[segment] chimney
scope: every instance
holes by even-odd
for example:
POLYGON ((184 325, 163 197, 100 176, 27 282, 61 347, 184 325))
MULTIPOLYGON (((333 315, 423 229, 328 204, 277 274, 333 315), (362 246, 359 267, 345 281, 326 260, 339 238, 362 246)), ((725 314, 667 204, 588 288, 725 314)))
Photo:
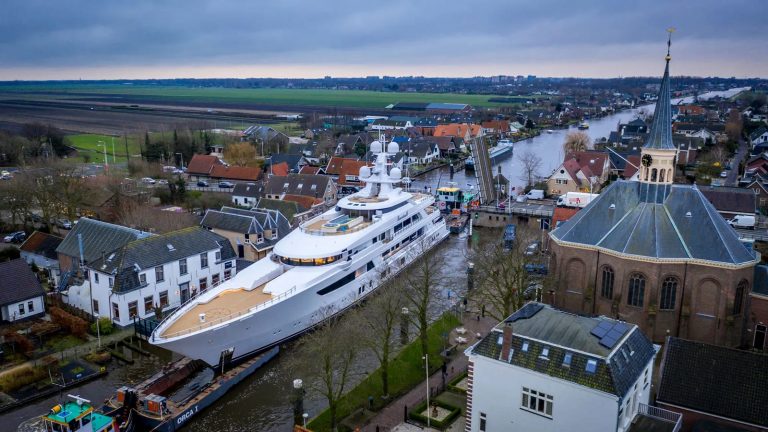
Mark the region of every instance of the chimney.
POLYGON ((507 362, 508 362, 512 359, 510 357, 512 341, 513 333, 513 327, 512 322, 505 322, 504 329, 503 327, 502 345, 501 360, 507 362))

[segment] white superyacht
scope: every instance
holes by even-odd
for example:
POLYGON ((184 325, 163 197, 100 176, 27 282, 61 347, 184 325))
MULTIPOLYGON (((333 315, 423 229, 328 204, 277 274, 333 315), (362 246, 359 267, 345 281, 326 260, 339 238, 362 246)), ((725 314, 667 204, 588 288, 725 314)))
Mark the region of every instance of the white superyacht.
POLYGON ((341 199, 334 208, 302 224, 276 244, 271 254, 250 266, 230 279, 190 300, 158 325, 150 339, 151 343, 212 365, 218 365, 222 360, 237 359, 266 349, 305 331, 331 315, 340 313, 375 291, 384 277, 390 277, 404 268, 418 255, 446 238, 449 233, 431 195, 408 192, 397 186, 401 181, 401 171, 387 159, 399 151, 397 143, 390 142, 385 150, 382 142, 375 141, 369 146, 376 159, 373 166, 361 167, 359 178, 367 185, 359 192, 341 199))

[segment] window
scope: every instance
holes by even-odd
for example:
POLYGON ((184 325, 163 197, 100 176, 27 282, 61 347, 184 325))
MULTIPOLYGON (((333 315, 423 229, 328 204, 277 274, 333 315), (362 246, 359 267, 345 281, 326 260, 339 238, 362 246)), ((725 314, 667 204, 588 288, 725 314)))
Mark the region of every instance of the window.
POLYGON ((153 310, 154 305, 154 301, 153 296, 146 296, 148 297, 144 297, 144 308, 145 314, 150 314, 153 310))
POLYGON ((109 280, 109 287, 112 288, 113 288, 114 284, 114 278, 110 277, 109 280))
POLYGON ((734 296, 733 311, 733 315, 737 315, 741 313, 742 309, 743 299, 747 286, 747 281, 741 281, 738 285, 734 296))
POLYGON ((231 278, 231 270, 225 270, 224 273, 224 280, 227 280, 231 278))
POLYGON ((212 286, 216 286, 219 284, 220 280, 220 276, 218 273, 211 276, 211 280, 212 286))
POLYGON ((137 301, 133 301, 128 303, 128 310, 129 318, 133 318, 137 316, 138 314, 138 308, 137 301))
POLYGON ((645 277, 639 273, 635 273, 630 276, 628 291, 627 302, 628 305, 638 307, 642 307, 644 299, 645 277))
POLYGON ((482 432, 486 431, 487 423, 486 414, 481 412, 480 415, 480 431, 482 432))
POLYGON ((99 304, 97 300, 93 300, 93 313, 97 315, 98 313, 99 315, 99 304))
POLYGON ((179 271, 180 275, 186 275, 188 272, 187 265, 187 261, 186 259, 182 259, 178 261, 179 265, 179 271))
POLYGON ((207 288, 207 278, 201 278, 203 279, 199 279, 199 288, 201 293, 205 291, 207 288))
POLYGON ((594 374, 595 372, 596 374, 597 364, 597 360, 591 359, 587 359, 587 363, 585 368, 586 372, 594 374))
POLYGON ((523 386, 521 408, 525 410, 551 418, 553 410, 553 396, 524 387, 523 386))
POLYGON ((145 273, 141 273, 139 276, 140 285, 145 285, 147 284, 146 279, 146 275, 145 273))
POLYGON ((258 232, 260 233, 257 233, 257 244, 262 243, 264 240, 264 236, 262 232, 258 232))
POLYGON ((273 229, 272 232, 271 239, 277 239, 278 237, 278 233, 276 229, 273 229))
POLYGON ((676 291, 678 284, 677 278, 673 277, 668 277, 663 282, 661 291, 660 308, 662 310, 675 310, 676 295, 676 291))
POLYGON ((215 258, 217 262, 221 260, 221 251, 217 251, 215 254, 215 258))
POLYGON ((541 352, 540 357, 541 359, 548 360, 549 348, 550 347, 543 347, 541 352))
POLYGON ((23 303, 19 303, 18 305, 19 315, 21 316, 25 315, 25 307, 23 303))
POLYGON ((566 367, 570 367, 572 360, 572 356, 574 355, 570 352, 566 352, 564 356, 563 362, 563 366, 566 367))
POLYGON ((113 318, 119 321, 120 319, 120 314, 119 305, 116 303, 112 303, 113 318))
POLYGON ((99 277, 98 273, 95 272, 93 273, 94 277, 94 283, 97 284, 99 283, 99 277))
POLYGON ((161 291, 159 294, 159 301, 160 307, 163 307, 168 306, 169 303, 168 299, 168 295, 167 291, 161 291))
POLYGON ((164 281, 164 269, 162 265, 160 266, 155 267, 155 274, 156 282, 160 282, 164 281))
POLYGON ((528 341, 524 341, 522 345, 522 350, 523 352, 527 352, 529 348, 529 343, 528 341))
POLYGON ((205 253, 201 253, 200 256, 200 260, 201 268, 207 268, 208 266, 208 257, 207 252, 205 253))
POLYGON ((610 266, 604 266, 602 270, 601 296, 606 299, 611 300, 613 296, 614 272, 610 266))

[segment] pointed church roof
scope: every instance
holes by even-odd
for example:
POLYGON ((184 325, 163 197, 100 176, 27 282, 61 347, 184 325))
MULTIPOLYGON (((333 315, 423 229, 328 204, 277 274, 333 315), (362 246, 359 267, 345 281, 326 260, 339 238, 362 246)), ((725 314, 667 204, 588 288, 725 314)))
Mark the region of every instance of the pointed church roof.
POLYGON ((669 62, 671 57, 668 54, 666 58, 666 67, 661 84, 653 120, 647 140, 643 147, 649 149, 676 150, 672 138, 672 119, 670 94, 669 71, 669 62))

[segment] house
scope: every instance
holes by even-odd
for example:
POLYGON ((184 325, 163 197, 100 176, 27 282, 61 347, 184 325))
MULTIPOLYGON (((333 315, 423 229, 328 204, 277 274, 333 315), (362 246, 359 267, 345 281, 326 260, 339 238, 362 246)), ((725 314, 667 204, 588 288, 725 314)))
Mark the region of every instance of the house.
POLYGON ((489 335, 464 352, 469 358, 467 385, 467 414, 465 431, 505 432, 510 430, 531 431, 562 431, 575 430, 597 432, 647 431, 654 429, 638 428, 634 424, 653 425, 663 420, 648 415, 655 353, 654 347, 637 326, 605 317, 590 317, 564 312, 538 302, 529 302, 492 329, 489 335))
POLYGON ((67 302, 96 316, 109 317, 112 322, 120 326, 128 326, 136 319, 143 319, 154 315, 156 306, 165 309, 177 307, 198 294, 232 277, 236 271, 234 250, 226 238, 200 227, 191 227, 160 235, 137 239, 102 253, 99 258, 87 264, 88 278, 83 285, 70 287, 67 302))
POLYGON ((482 136, 483 136, 483 130, 482 126, 476 124, 460 123, 451 123, 449 124, 443 124, 436 127, 433 135, 436 137, 440 137, 447 136, 460 138, 466 141, 482 136))
POLYGON ((588 192, 597 192, 602 184, 606 181, 611 169, 610 160, 607 153, 594 151, 586 151, 582 152, 576 152, 566 155, 565 161, 557 168, 547 181, 548 189, 551 194, 564 194, 568 192, 575 192, 579 191, 588 192))
POLYGON ((749 139, 750 143, 753 147, 759 144, 768 144, 768 127, 763 125, 754 131, 749 135, 749 139))
POLYGON ((369 164, 365 160, 358 160, 350 158, 336 157, 332 157, 325 168, 326 175, 331 176, 336 182, 339 188, 342 188, 348 186, 358 187, 364 185, 359 179, 360 168, 369 164))
POLYGON ((299 174, 321 175, 326 174, 324 167, 308 165, 304 165, 299 172, 299 174))
POLYGON ((298 173, 303 166, 308 164, 306 158, 300 154, 296 154, 276 153, 266 158, 265 162, 266 162, 265 170, 267 166, 275 166, 282 163, 286 163, 290 173, 298 173))
POLYGON ((701 186, 700 190, 702 194, 726 220, 730 219, 737 215, 748 215, 755 216, 757 209, 757 197, 753 190, 749 189, 734 187, 729 187, 701 186))
POLYGON ((43 316, 45 312, 45 292, 37 278, 23 258, 0 263, 0 314, 3 322, 15 322, 20 320, 43 316))
POLYGON ((270 176, 276 176, 283 177, 289 175, 290 169, 287 162, 279 162, 281 163, 271 164, 270 167, 270 176))
POLYGON ((291 231, 291 225, 288 219, 277 210, 256 209, 246 210, 233 208, 224 206, 219 210, 208 210, 201 222, 201 226, 228 239, 238 258, 255 261, 265 257, 277 241, 286 235, 291 231))
POLYGON ((334 152, 335 155, 340 156, 356 153, 356 150, 360 147, 367 150, 367 147, 373 140, 369 134, 365 133, 360 133, 356 134, 348 134, 339 136, 336 142, 336 146, 334 152))
POLYGON ((564 207, 556 206, 553 213, 552 220, 552 227, 555 228, 561 223, 566 221, 576 214, 576 212, 580 210, 579 208, 564 207))
POLYGON ((283 177, 271 177, 264 182, 264 197, 270 199, 277 199, 282 200, 287 195, 298 195, 321 199, 327 206, 336 203, 337 189, 331 177, 323 175, 290 174, 283 177))
POLYGON ((763 354, 723 347, 668 336, 664 347, 660 369, 660 377, 657 393, 656 403, 660 408, 683 414, 683 431, 768 431, 768 358, 763 354))
POLYGON ((21 258, 30 265, 34 264, 45 272, 47 277, 51 280, 54 286, 58 285, 60 277, 57 249, 63 240, 63 238, 50 234, 45 233, 38 231, 34 231, 24 242, 19 248, 21 258))
POLYGON ((285 134, 271 127, 267 126, 253 125, 243 131, 242 136, 242 140, 248 140, 255 143, 269 146, 274 145, 278 150, 287 148, 289 141, 289 137, 285 134))
POLYGON ((407 164, 413 164, 426 165, 434 161, 440 157, 440 150, 437 144, 430 140, 415 139, 407 142, 400 145, 400 150, 408 156, 407 164))
POLYGON ((62 278, 59 284, 59 289, 66 289, 68 278, 83 269, 80 264, 87 265, 100 258, 102 254, 116 249, 134 240, 149 237, 150 233, 137 230, 118 225, 81 217, 56 249, 62 278))
POLYGON ((224 162, 216 156, 212 155, 208 155, 194 154, 188 165, 186 173, 191 181, 204 180, 209 179, 214 166, 227 166, 224 162))
POLYGON ((505 136, 511 132, 510 127, 510 122, 506 120, 494 120, 490 121, 486 121, 481 123, 482 128, 484 134, 491 134, 499 136, 505 136))
POLYGON ((208 178, 219 181, 229 181, 240 182, 244 181, 249 182, 253 182, 257 181, 261 178, 262 172, 261 168, 257 167, 249 167, 218 165, 219 164, 213 166, 208 178))
POLYGON ((261 198, 257 204, 256 209, 263 210, 269 210, 276 211, 283 215, 290 223, 291 227, 295 227, 314 216, 317 211, 304 206, 297 201, 265 198, 261 198))
POLYGON ((232 202, 235 206, 250 207, 248 208, 255 206, 262 194, 264 189, 263 182, 252 183, 239 183, 235 185, 232 194, 232 202))

